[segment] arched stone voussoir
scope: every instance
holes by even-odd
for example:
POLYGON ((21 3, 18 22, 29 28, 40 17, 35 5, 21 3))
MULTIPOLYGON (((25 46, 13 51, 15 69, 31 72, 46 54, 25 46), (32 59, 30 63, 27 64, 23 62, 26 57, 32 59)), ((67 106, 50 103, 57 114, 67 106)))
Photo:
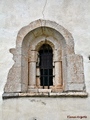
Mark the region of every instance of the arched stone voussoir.
POLYGON ((20 29, 20 31, 18 33, 16 43, 16 47, 21 47, 22 45, 23 40, 26 35, 30 32, 36 29, 37 28, 44 27, 48 27, 53 29, 57 31, 64 37, 66 44, 67 45, 69 46, 69 49, 72 48, 72 52, 74 52, 74 41, 72 36, 70 32, 62 26, 53 21, 48 20, 44 20, 41 19, 37 20, 33 22, 32 22, 28 25, 20 29))

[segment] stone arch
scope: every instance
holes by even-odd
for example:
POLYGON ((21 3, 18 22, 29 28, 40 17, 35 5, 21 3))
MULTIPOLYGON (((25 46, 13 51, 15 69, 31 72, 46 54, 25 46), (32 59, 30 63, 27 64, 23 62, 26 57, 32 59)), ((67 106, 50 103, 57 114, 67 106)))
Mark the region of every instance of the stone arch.
POLYGON ((16 49, 18 47, 22 47, 22 43, 24 38, 29 32, 34 30, 35 29, 39 28, 40 27, 48 27, 54 29, 60 33, 65 39, 66 45, 67 43, 67 49, 66 47, 67 51, 66 49, 68 55, 69 54, 73 54, 74 52, 74 41, 72 36, 70 32, 60 25, 55 22, 48 20, 44 20, 40 19, 38 20, 37 20, 33 22, 32 22, 28 25, 22 28, 18 33, 16 41, 16 49))
MULTIPOLYGON (((57 62, 64 61, 62 62, 63 76, 63 84, 61 81, 61 87, 62 91, 85 91, 84 77, 83 66, 83 61, 82 56, 74 54, 74 41, 72 36, 70 32, 58 24, 52 21, 47 20, 43 20, 39 19, 31 23, 27 26, 23 27, 19 32, 17 36, 16 43, 16 48, 10 49, 10 51, 13 55, 13 58, 15 62, 12 68, 10 69, 4 91, 6 93, 15 93, 13 92, 19 93, 24 92, 28 92, 28 81, 29 75, 28 77, 29 71, 28 66, 29 66, 28 62, 33 62, 32 67, 34 63, 33 72, 34 74, 35 73, 36 67, 36 54, 39 43, 40 45, 42 44, 46 41, 50 44, 55 47, 54 52, 55 59, 54 62, 59 61, 57 62), (31 58, 30 58, 29 54, 32 54, 31 58), (32 53, 29 52, 33 51, 32 52, 32 53), (62 53, 61 52, 62 49, 62 53), (62 56, 60 55, 62 54, 62 56)), ((61 77, 57 75, 60 73, 57 73, 56 78, 57 78, 61 77)), ((32 78, 35 79, 36 75, 32 78)), ((30 75, 32 75, 32 70, 31 73, 30 75)), ((59 64, 55 65, 58 66, 58 65, 59 64)), ((30 87, 33 88, 33 87, 34 86, 30 87)), ((57 68, 58 70, 58 67, 57 68)))
MULTIPOLYGON (((41 42, 39 42, 36 47, 36 50, 39 51, 40 47, 44 44, 41 42)), ((54 48, 54 44, 47 40, 45 43, 50 45, 53 50, 54 48)))
MULTIPOLYGON (((27 85, 25 83, 28 83, 28 82, 26 82, 26 80, 28 81, 28 78, 25 77, 28 76, 28 71, 27 71, 27 75, 23 75, 25 74, 24 73, 26 74, 26 73, 25 68, 26 69, 24 66, 28 66, 26 59, 25 61, 24 58, 29 58, 29 64, 30 62, 29 67, 30 68, 29 71, 30 71, 31 68, 31 72, 29 74, 30 78, 29 76, 29 84, 30 82, 29 87, 30 88, 37 88, 35 87, 36 85, 36 71, 35 73, 36 69, 35 71, 36 67, 36 55, 40 46, 46 43, 47 43, 51 46, 53 50, 54 58, 53 64, 56 64, 55 61, 58 62, 60 62, 60 50, 62 46, 65 46, 60 44, 65 44, 65 41, 61 34, 60 35, 57 31, 54 35, 55 30, 47 27, 40 27, 36 29, 31 32, 28 33, 25 37, 22 43, 22 53, 24 57, 23 58, 21 61, 23 61, 24 59, 24 64, 25 64, 22 68, 22 71, 25 71, 22 75, 22 80, 24 84, 25 85, 26 85, 26 87, 24 85, 24 87, 22 85, 22 90, 24 90, 24 88, 26 88, 27 88, 28 84, 27 85), (29 51, 29 55, 28 57, 27 51, 29 51), (33 73, 33 78, 32 76, 33 73), (31 85, 32 84, 34 85, 31 85)), ((61 77, 57 74, 55 78, 55 79, 59 79, 61 77)), ((60 80, 55 80, 56 84, 57 82, 58 81, 60 80)), ((58 66, 57 69, 59 69, 58 66)))

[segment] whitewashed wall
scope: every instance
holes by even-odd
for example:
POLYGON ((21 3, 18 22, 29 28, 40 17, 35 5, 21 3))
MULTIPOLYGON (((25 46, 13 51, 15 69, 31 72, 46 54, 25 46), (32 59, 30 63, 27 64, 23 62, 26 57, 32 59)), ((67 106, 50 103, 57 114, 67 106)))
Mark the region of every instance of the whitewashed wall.
MULTIPOLYGON (((90 120, 90 95, 86 98, 24 98, 12 99, 2 100, 2 95, 5 83, 6 83, 7 75, 9 70, 13 64, 12 56, 9 52, 9 48, 14 48, 16 43, 16 37, 19 30, 24 26, 28 25, 29 23, 38 19, 44 19, 54 21, 61 25, 69 31, 73 36, 75 44, 75 53, 80 54, 83 56, 84 60, 84 69, 85 77, 86 89, 89 95, 90 93, 90 59, 89 61, 88 57, 90 54, 90 0, 0 0, 0 120, 67 120, 71 119, 66 117, 69 115, 74 116, 87 116, 87 118, 82 118, 85 119, 90 120)), ((75 119, 81 119, 79 118, 75 118, 75 119)))

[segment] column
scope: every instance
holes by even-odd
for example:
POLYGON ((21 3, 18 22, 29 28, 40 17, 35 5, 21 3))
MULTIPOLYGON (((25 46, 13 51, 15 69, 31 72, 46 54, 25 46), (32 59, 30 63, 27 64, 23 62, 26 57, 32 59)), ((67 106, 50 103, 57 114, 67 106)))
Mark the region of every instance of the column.
POLYGON ((33 89, 34 88, 36 87, 36 51, 35 50, 31 50, 30 52, 29 61, 29 69, 28 67, 29 71, 29 88, 33 89))
POLYGON ((34 88, 36 85, 36 62, 30 62, 29 65, 29 88, 34 88))
POLYGON ((56 61, 55 64, 55 86, 57 86, 57 87, 62 85, 62 61, 56 61))

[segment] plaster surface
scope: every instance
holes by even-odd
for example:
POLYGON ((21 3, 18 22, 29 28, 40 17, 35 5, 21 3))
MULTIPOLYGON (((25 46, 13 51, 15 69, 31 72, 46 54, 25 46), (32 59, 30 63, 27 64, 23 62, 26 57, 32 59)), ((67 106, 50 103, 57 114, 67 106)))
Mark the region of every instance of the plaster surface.
MULTIPOLYGON (((87 116, 87 118, 82 118, 85 119, 90 120, 90 67, 90 62, 88 58, 90 54, 90 5, 90 1, 88 0, 25 0, 8 0, 1 0, 0 3, 0 120, 36 120, 52 120, 67 120, 71 119, 66 117, 69 115, 74 116, 87 116), (11 68, 14 63, 12 59, 12 54, 10 54, 9 49, 11 48, 15 48, 16 44, 16 39, 18 31, 23 27, 34 21, 38 19, 44 19, 54 21, 61 25, 69 31, 73 35, 75 46, 75 53, 78 54, 82 55, 84 59, 84 70, 86 89, 88 93, 88 98, 34 98, 18 98, 12 99, 2 100, 2 95, 4 87, 6 82, 9 69, 11 68)), ((78 119, 78 120, 81 118, 77 118, 78 119)))

